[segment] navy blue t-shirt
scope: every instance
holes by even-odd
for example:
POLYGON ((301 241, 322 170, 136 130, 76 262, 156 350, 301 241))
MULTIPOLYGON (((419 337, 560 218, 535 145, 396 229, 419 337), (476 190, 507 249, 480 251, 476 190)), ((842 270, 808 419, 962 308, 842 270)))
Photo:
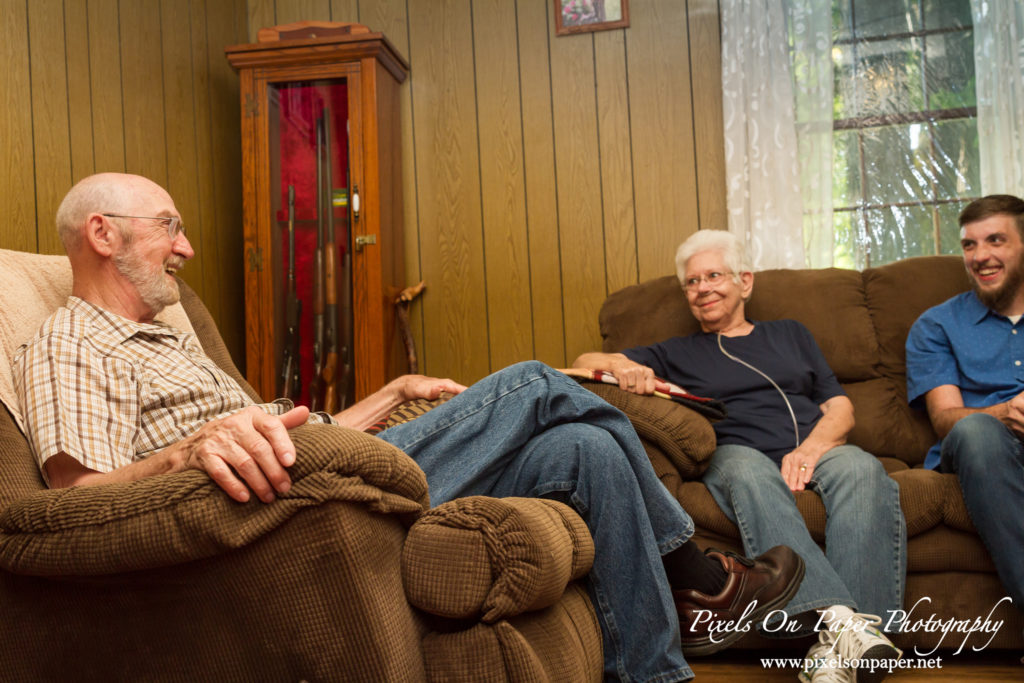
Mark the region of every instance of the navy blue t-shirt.
MULTIPOLYGON (((757 449, 777 462, 796 447, 793 420, 780 393, 762 376, 722 354, 715 333, 699 333, 684 337, 675 337, 654 345, 628 349, 623 352, 630 359, 653 369, 657 376, 679 385, 694 394, 719 399, 725 403, 729 416, 713 425, 719 444, 739 444, 757 449)), ((785 393, 795 413, 801 441, 808 435, 822 415, 819 405, 831 398, 845 394, 809 331, 799 322, 792 320, 754 322, 754 330, 746 336, 720 338, 725 350, 767 374, 785 393)))

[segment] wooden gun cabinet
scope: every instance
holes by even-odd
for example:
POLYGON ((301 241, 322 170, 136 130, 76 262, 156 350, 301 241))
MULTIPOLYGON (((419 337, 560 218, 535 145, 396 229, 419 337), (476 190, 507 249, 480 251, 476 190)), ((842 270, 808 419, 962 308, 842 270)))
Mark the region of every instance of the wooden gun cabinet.
POLYGON ((404 371, 404 354, 395 327, 394 300, 404 286, 400 142, 399 89, 408 72, 407 64, 383 35, 358 24, 304 22, 260 30, 257 43, 227 47, 226 57, 239 74, 241 92, 245 282, 246 378, 264 399, 288 395, 297 403, 332 412, 364 397, 404 371), (327 396, 333 381, 334 403, 327 396))

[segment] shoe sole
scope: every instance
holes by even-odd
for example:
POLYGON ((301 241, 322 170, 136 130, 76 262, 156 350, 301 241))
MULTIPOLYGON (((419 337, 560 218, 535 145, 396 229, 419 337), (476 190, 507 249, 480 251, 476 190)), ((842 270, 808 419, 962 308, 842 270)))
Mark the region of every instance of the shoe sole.
MULTIPOLYGON (((805 573, 805 565, 803 559, 797 556, 798 563, 796 571, 783 592, 772 601, 758 606, 748 617, 746 623, 755 623, 759 621, 772 611, 786 605, 798 591, 805 573)), ((701 639, 684 644, 682 648, 684 656, 704 656, 716 653, 727 648, 747 634, 745 630, 736 629, 719 635, 719 641, 712 641, 710 635, 701 639)))
MULTIPOLYGON (((895 647, 883 644, 880 644, 870 648, 861 655, 860 660, 889 660, 898 659, 900 655, 899 651, 895 647)), ((878 683, 888 676, 888 669, 882 668, 872 670, 864 670, 857 668, 855 670, 854 679, 856 683, 878 683)))

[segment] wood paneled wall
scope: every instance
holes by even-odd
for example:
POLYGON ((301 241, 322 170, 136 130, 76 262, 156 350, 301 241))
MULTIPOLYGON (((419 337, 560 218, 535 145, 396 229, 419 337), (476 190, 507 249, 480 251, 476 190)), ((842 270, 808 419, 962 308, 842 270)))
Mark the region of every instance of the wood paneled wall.
POLYGON ((74 181, 100 169, 144 173, 168 188, 186 219, 198 256, 182 273, 207 301, 236 359, 242 360, 242 268, 238 81, 223 55, 224 46, 253 41, 259 28, 307 19, 360 22, 386 34, 412 66, 401 96, 407 280, 426 280, 427 292, 414 303, 413 318, 422 371, 470 382, 509 363, 534 357, 559 367, 600 344, 596 314, 608 292, 671 271, 675 245, 698 228, 726 225, 717 0, 631 0, 629 29, 555 37, 551 0, 0 0, 0 91, 8 93, 8 105, 0 111, 0 190, 0 247, 59 253, 52 218, 59 200, 74 181))
POLYGON ((224 57, 223 46, 249 41, 245 0, 0 0, 0 92, 7 93, 7 105, 0 109, 0 247, 42 253, 63 253, 54 225, 55 210, 68 189, 81 178, 100 171, 134 172, 148 177, 167 188, 184 218, 196 255, 181 275, 206 301, 236 359, 243 359, 241 196, 238 79, 224 57))
POLYGON ((629 29, 555 37, 551 0, 249 0, 250 38, 261 27, 305 19, 355 21, 385 33, 408 60, 412 71, 402 97, 408 279, 427 281, 426 294, 414 304, 417 345, 423 371, 469 382, 508 364, 533 357, 563 367, 584 351, 600 348, 597 313, 606 295, 621 287, 673 271, 674 248, 698 227, 725 227, 724 155, 722 144, 718 0, 631 0, 629 29))

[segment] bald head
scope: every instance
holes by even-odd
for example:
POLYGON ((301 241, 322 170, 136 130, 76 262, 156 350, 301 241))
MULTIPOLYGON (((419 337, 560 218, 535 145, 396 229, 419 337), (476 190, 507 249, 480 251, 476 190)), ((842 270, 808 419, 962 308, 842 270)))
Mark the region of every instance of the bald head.
MULTIPOLYGON (((92 213, 108 213, 129 214, 136 213, 137 198, 144 193, 156 191, 166 195, 166 191, 151 180, 137 175, 117 173, 100 173, 84 178, 72 187, 61 202, 56 215, 56 226, 66 252, 71 256, 81 245, 82 233, 87 217, 92 213)), ((121 235, 130 241, 130 233, 121 235)))

